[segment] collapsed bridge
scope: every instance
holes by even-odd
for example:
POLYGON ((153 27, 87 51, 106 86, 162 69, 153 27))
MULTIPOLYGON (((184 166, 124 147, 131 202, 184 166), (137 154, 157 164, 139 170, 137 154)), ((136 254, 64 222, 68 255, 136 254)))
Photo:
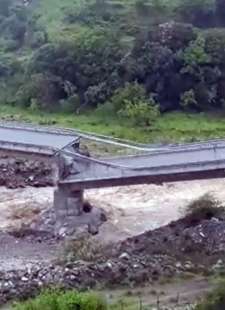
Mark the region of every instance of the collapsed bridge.
MULTIPOLYGON (((18 178, 23 181, 25 185, 38 186, 51 185, 55 186, 54 201, 55 213, 59 222, 63 222, 66 217, 77 217, 82 213, 83 195, 85 189, 148 183, 158 184, 160 183, 202 179, 219 178, 225 178, 225 140, 215 140, 206 142, 181 145, 160 147, 136 146, 136 149, 144 150, 145 154, 137 155, 105 157, 94 157, 90 154, 81 150, 80 145, 83 135, 82 133, 70 130, 53 129, 11 124, 1 124, 0 129, 0 167, 3 167, 1 171, 0 185, 5 185, 1 179, 7 178, 4 174, 7 170, 11 171, 9 178, 18 178), (42 164, 45 172, 41 174, 36 168, 29 170, 32 163, 38 162, 42 164), (21 162, 26 163, 28 171, 21 167, 21 162), (16 163, 16 169, 12 170, 12 165, 16 163)), ((89 140, 96 139, 93 135, 89 140)), ((125 147, 133 147, 131 144, 125 147)))

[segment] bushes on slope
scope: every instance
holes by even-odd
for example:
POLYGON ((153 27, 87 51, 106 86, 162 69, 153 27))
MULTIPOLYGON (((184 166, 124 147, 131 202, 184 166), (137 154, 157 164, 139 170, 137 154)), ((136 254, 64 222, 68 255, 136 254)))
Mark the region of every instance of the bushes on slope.
POLYGON ((54 291, 46 291, 34 299, 29 300, 23 303, 20 303, 15 306, 15 310, 63 310, 73 310, 77 309, 82 310, 106 310, 107 308, 105 301, 100 297, 94 294, 88 293, 80 293, 73 291, 62 292, 58 290, 54 291))

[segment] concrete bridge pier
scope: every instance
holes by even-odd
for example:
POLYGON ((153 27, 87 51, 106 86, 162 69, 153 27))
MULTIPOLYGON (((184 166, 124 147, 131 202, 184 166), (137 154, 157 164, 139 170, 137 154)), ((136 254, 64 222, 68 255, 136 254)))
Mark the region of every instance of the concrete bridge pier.
POLYGON ((69 186, 59 184, 57 188, 54 193, 54 205, 56 220, 57 226, 61 227, 68 222, 72 222, 77 219, 77 217, 82 215, 83 211, 83 191, 81 190, 74 190, 69 186))

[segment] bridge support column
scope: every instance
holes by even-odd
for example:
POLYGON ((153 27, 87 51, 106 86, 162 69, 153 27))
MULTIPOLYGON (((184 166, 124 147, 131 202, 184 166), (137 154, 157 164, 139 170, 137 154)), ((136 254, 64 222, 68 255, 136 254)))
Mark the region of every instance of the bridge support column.
POLYGON ((78 191, 77 190, 75 191, 68 187, 59 185, 57 189, 55 190, 54 195, 54 205, 56 220, 57 226, 62 226, 65 224, 69 221, 71 222, 72 220, 78 216, 82 215, 83 209, 83 192, 82 190, 78 191))

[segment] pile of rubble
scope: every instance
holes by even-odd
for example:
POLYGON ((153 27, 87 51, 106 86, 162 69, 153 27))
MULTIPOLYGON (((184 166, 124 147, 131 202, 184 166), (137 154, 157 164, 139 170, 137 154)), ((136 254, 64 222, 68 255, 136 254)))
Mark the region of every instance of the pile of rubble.
POLYGON ((172 277, 176 272, 176 261, 172 258, 165 256, 156 255, 144 256, 130 256, 125 253, 119 257, 96 263, 77 262, 65 264, 64 266, 56 265, 36 265, 23 270, 0 272, 0 304, 3 304, 12 299, 23 298, 29 297, 40 291, 43 287, 56 286, 64 288, 71 288, 84 289, 102 286, 125 285, 134 285, 159 279, 160 276, 165 276, 172 277))
POLYGON ((147 232, 139 236, 128 239, 119 246, 119 251, 128 253, 132 255, 140 254, 138 255, 153 254, 168 255, 174 257, 178 260, 182 261, 187 259, 192 261, 193 263, 198 264, 210 265, 214 263, 225 254, 225 220, 216 218, 205 219, 194 225, 187 224, 186 218, 185 218, 155 230, 147 232), (202 259, 204 256, 204 262, 202 259))
MULTIPOLYGON (((34 264, 27 267, 22 270, 4 271, 0 272, 0 305, 10 300, 20 298, 25 298, 33 295, 45 287, 54 286, 66 288, 88 289, 88 288, 124 285, 134 286, 159 280, 163 278, 173 277, 185 273, 208 272, 223 271, 225 267, 225 261, 223 260, 225 252, 225 222, 224 217, 219 216, 201 220, 192 223, 187 217, 160 228, 129 239, 111 247, 112 251, 102 254, 98 259, 94 259, 90 262, 78 260, 67 263, 61 263, 57 262, 34 264)), ((33 238, 34 246, 36 241, 33 238)))
POLYGON ((12 158, 7 156, 1 156, 0 161, 0 186, 5 186, 8 188, 16 188, 28 186, 33 186, 37 187, 44 186, 54 186, 54 181, 52 168, 49 164, 48 161, 33 159, 12 158))

